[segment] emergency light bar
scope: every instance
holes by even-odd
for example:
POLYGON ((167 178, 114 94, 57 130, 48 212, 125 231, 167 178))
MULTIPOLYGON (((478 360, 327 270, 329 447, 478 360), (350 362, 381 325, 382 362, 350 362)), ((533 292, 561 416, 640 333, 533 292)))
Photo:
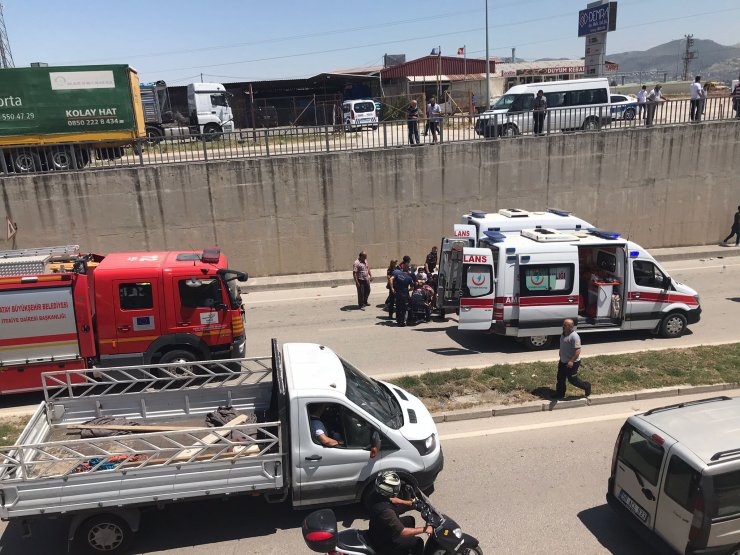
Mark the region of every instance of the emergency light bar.
POLYGON ((502 233, 494 231, 484 231, 484 235, 491 240, 491 241, 495 243, 500 242, 504 242, 506 238, 506 236, 502 233))
POLYGON ((588 230, 589 233, 600 238, 604 239, 615 240, 619 238, 620 234, 616 232, 603 230, 597 228, 593 228, 588 230))
POLYGON ((573 213, 572 212, 558 209, 554 208, 547 208, 547 212, 557 215, 565 217, 569 216, 573 213))
POLYGON ((219 262, 221 255, 220 248, 216 247, 207 247, 206 249, 205 247, 201 256, 201 262, 207 264, 216 264, 219 262))

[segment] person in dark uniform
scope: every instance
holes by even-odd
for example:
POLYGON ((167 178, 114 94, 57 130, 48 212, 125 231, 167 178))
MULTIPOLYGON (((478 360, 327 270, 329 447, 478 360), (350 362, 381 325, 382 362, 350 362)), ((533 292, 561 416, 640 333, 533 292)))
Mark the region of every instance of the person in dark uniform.
POLYGON ((414 516, 399 516, 414 507, 414 501, 400 499, 401 480, 395 472, 387 471, 379 474, 375 482, 376 502, 371 506, 368 536, 369 542, 376 551, 385 555, 422 555, 424 550, 424 539, 417 537, 421 534, 430 534, 434 532, 431 526, 416 527, 414 516))
POLYGON ((410 145, 420 144, 420 140, 418 123, 419 119, 419 110, 416 99, 412 99, 407 110, 407 115, 408 137, 410 145))
POLYGON ((406 324, 406 320, 410 299, 410 291, 413 286, 414 280, 413 276, 408 272, 410 260, 410 257, 404 256, 403 262, 398 269, 393 272, 393 278, 391 284, 392 290, 395 296, 396 321, 399 327, 404 327, 406 324))
POLYGON ((393 318, 393 316, 395 305, 395 296, 392 290, 392 283, 393 273, 398 267, 398 260, 395 259, 390 261, 387 271, 387 283, 386 287, 388 290, 388 296, 385 302, 385 308, 388 312, 390 318, 393 318))
POLYGON ((734 216, 734 218, 730 234, 724 239, 723 243, 727 244, 734 235, 736 239, 735 240, 735 246, 740 245, 740 206, 738 206, 738 210, 734 216))

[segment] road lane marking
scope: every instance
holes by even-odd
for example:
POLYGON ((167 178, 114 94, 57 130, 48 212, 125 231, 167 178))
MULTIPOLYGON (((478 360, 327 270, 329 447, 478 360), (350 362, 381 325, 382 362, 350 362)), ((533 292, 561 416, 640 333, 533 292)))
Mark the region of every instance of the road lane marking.
POLYGON ((725 264, 721 265, 701 266, 688 267, 686 268, 672 268, 671 271, 678 271, 699 270, 706 269, 727 268, 740 267, 740 264, 725 264))
POLYGON ((298 301, 311 300, 318 300, 328 298, 356 297, 356 293, 347 293, 349 294, 325 295, 318 295, 306 297, 285 298, 279 299, 255 300, 245 299, 245 303, 250 305, 257 304, 267 303, 286 302, 298 301))
POLYGON ((448 441, 450 440, 463 439, 521 432, 531 431, 591 423, 625 419, 633 415, 644 411, 644 409, 640 409, 624 413, 610 415, 606 415, 542 423, 501 428, 497 428, 474 431, 440 435, 440 440, 448 441))

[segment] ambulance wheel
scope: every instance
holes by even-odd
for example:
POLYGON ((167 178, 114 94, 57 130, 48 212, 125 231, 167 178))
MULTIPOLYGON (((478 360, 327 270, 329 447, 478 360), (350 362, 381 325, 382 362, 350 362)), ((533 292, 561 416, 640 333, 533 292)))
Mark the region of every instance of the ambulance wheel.
POLYGON ((104 554, 114 555, 124 553, 131 542, 133 533, 127 522, 118 516, 111 514, 101 514, 90 518, 81 525, 74 536, 78 547, 77 553, 96 554, 104 554))
POLYGON ((660 327, 660 335, 665 338, 676 338, 683 334, 687 326, 687 320, 684 314, 677 312, 673 312, 664 318, 660 327))
POLYGON ((523 341, 526 347, 531 350, 542 350, 548 348, 550 345, 550 337, 546 335, 542 336, 531 336, 525 337, 523 341))

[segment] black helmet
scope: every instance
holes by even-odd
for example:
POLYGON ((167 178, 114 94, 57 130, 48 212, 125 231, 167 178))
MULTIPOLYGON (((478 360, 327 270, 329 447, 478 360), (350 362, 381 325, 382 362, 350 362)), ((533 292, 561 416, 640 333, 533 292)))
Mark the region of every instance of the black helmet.
POLYGON ((390 471, 380 472, 375 481, 375 491, 384 497, 392 497, 396 496, 400 493, 401 485, 401 481, 397 473, 390 471))

